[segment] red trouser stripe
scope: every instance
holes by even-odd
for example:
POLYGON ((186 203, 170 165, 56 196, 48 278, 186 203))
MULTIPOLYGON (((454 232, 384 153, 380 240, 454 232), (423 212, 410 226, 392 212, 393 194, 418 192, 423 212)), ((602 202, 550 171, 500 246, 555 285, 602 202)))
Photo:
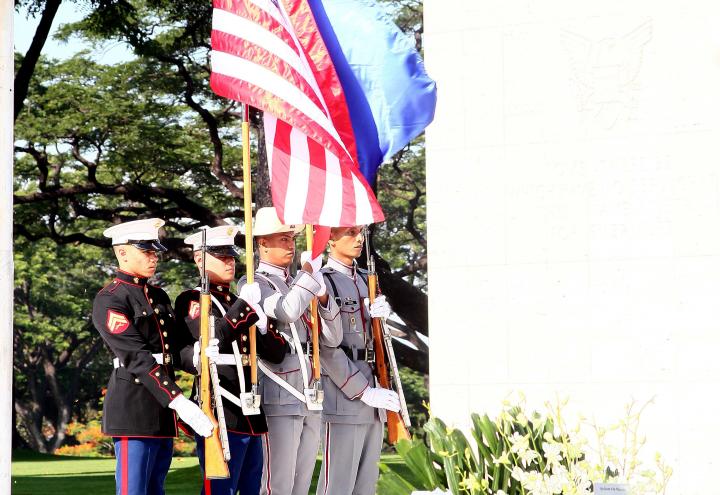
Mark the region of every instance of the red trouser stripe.
POLYGON ((324 494, 327 494, 329 481, 329 475, 330 453, 329 455, 330 450, 329 446, 330 440, 330 423, 326 423, 326 431, 325 454, 325 481, 324 494))
POLYGON ((204 478, 204 489, 205 495, 212 495, 211 492, 211 481, 205 477, 204 478))
POLYGON ((271 467, 270 469, 271 461, 270 451, 269 438, 269 433, 264 433, 267 456, 266 468, 267 470, 267 478, 266 487, 268 495, 272 495, 271 480, 271 467))
POLYGON ((128 460, 128 437, 122 437, 121 440, 121 495, 128 495, 128 473, 129 469, 128 460))

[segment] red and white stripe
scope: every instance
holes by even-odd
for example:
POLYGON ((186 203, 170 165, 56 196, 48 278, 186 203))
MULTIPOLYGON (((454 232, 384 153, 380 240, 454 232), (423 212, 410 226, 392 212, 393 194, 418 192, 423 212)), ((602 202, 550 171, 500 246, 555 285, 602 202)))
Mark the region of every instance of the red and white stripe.
POLYGON ((285 224, 308 223, 330 226, 342 226, 366 224, 382 221, 384 217, 375 197, 357 166, 354 136, 340 83, 306 0, 215 0, 211 38, 212 48, 212 65, 211 86, 217 94, 250 104, 264 111, 267 149, 274 205, 285 224))

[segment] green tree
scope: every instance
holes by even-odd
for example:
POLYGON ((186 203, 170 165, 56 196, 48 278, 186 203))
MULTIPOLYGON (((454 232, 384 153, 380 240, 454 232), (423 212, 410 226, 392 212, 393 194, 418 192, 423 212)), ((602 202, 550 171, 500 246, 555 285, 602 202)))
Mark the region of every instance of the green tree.
POLYGON ((40 452, 52 452, 64 442, 66 428, 73 416, 83 417, 89 412, 83 408, 76 408, 74 404, 97 404, 100 392, 97 384, 102 383, 109 370, 109 357, 103 352, 106 359, 96 359, 103 348, 99 334, 93 329, 90 320, 92 298, 108 275, 106 256, 96 248, 84 246, 62 246, 47 240, 34 243, 20 241, 15 243, 14 344, 14 408, 17 432, 26 445, 40 452))

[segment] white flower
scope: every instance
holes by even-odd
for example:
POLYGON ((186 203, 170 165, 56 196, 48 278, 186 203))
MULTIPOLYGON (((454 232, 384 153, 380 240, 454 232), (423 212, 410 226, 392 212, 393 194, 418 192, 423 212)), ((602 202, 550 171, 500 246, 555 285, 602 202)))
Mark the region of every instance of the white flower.
POLYGON ((511 474, 512 478, 513 478, 518 481, 522 484, 527 477, 527 473, 520 468, 520 467, 516 465, 516 466, 513 467, 511 474))
POLYGON ((562 450, 562 445, 557 443, 553 443, 543 442, 542 447, 546 458, 549 465, 553 466, 558 465, 561 463, 562 458, 561 454, 562 450))
POLYGON ((509 439, 511 446, 511 452, 516 453, 521 453, 529 449, 529 437, 520 435, 518 432, 514 432, 512 436, 509 439))
POLYGON ((523 466, 527 467, 535 459, 540 457, 538 453, 533 450, 529 450, 520 451, 519 456, 523 466))
POLYGON ((507 451, 503 451, 500 457, 496 458, 491 454, 492 459, 493 463, 497 465, 501 464, 510 465, 509 454, 507 451))

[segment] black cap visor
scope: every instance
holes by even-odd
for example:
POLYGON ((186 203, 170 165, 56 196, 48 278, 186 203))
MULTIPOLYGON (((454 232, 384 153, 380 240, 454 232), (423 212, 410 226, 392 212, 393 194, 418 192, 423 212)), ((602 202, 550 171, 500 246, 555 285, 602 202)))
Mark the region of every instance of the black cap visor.
POLYGON ((234 245, 223 245, 221 246, 207 246, 206 248, 208 253, 215 256, 236 257, 240 256, 239 252, 234 245))
POLYGON ((157 240, 128 240, 127 244, 131 245, 141 250, 148 251, 162 252, 166 252, 168 250, 157 240))

